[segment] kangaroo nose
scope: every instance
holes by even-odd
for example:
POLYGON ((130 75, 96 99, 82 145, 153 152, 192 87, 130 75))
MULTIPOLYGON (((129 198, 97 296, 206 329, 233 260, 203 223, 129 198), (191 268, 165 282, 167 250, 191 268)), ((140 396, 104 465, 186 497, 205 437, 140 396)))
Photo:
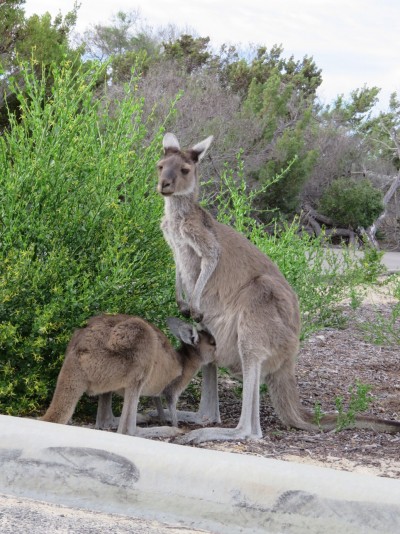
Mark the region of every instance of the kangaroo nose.
POLYGON ((172 180, 167 178, 160 181, 157 188, 159 193, 163 194, 168 193, 170 193, 172 190, 172 180))

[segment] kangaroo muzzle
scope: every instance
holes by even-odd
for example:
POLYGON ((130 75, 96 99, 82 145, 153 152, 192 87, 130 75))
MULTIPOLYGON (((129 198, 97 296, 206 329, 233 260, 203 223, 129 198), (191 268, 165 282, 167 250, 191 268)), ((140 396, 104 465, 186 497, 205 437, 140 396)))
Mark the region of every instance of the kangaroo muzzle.
POLYGON ((173 193, 174 191, 173 180, 169 179, 164 179, 166 180, 161 180, 158 184, 157 191, 163 195, 168 195, 173 193))

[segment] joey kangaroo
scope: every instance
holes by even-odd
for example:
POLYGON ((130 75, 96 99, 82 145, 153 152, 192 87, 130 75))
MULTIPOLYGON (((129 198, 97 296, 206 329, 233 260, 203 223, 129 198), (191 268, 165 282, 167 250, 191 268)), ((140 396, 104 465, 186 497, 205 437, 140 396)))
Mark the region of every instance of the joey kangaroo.
MULTIPOLYGON (((174 349, 165 335, 153 325, 138 317, 120 314, 95 316, 90 319, 86 327, 76 330, 67 348, 64 362, 58 377, 56 388, 52 401, 42 420, 65 424, 70 420, 79 399, 84 392, 93 395, 100 394, 97 426, 102 426, 105 418, 112 417, 110 392, 123 390, 124 394, 123 408, 118 427, 119 433, 148 437, 153 436, 176 435, 179 431, 170 427, 140 429, 136 428, 138 399, 141 395, 157 397, 161 395, 165 396, 170 412, 173 426, 178 427, 176 404, 179 396, 202 365, 213 361, 215 354, 215 342, 211 335, 176 318, 167 319, 170 330, 181 342, 180 348, 174 349)), ((161 400, 157 406, 161 409, 161 400)))
MULTIPOLYGON (((259 383, 266 383, 275 410, 283 423, 301 429, 312 430, 320 428, 313 422, 313 414, 301 406, 295 375, 295 360, 299 349, 300 317, 298 301, 294 292, 275 264, 242 235, 230 227, 216 221, 198 202, 198 165, 212 142, 212 136, 186 150, 182 150, 176 136, 168 132, 163 139, 164 157, 158 163, 158 192, 165 198, 165 211, 161 226, 165 238, 173 252, 176 266, 176 296, 178 307, 183 314, 201 322, 216 340, 216 363, 227 368, 243 378, 243 396, 240 420, 235 429, 215 428, 197 429, 185 435, 181 441, 188 442, 258 438, 262 436, 259 412, 259 383)), ((203 385, 199 412, 195 414, 182 413, 182 418, 199 422, 220 422, 218 402, 216 365, 212 363, 203 367, 203 385)), ((366 416, 357 416, 354 426, 386 431, 400 431, 400 422, 388 421, 366 416)), ((327 414, 319 424, 325 429, 335 428, 337 416, 327 414)))

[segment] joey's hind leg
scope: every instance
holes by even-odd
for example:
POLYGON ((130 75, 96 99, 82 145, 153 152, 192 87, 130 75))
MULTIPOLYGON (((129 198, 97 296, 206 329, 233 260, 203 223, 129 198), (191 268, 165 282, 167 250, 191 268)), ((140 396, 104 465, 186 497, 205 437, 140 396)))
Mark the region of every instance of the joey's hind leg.
MULTIPOLYGON (((202 384, 200 405, 198 412, 184 411, 176 411, 178 422, 184 422, 204 425, 221 422, 219 408, 218 387, 218 383, 217 379, 218 375, 218 369, 215 363, 210 363, 203 366, 201 370, 202 374, 202 384)), ((171 420, 171 415, 170 410, 164 410, 164 416, 167 420, 171 420)), ((150 417, 155 417, 158 415, 154 412, 150 412, 150 417)))
POLYGON ((133 435, 136 433, 137 411, 140 393, 141 386, 137 385, 125 388, 124 396, 124 400, 123 407, 119 423, 117 432, 119 433, 133 435))
POLYGON ((157 414, 160 421, 161 422, 165 422, 166 420, 165 413, 163 407, 162 402, 160 397, 154 397, 154 402, 157 410, 157 414))
MULTIPOLYGON (((160 426, 141 428, 136 428, 136 436, 147 438, 173 438, 183 433, 183 431, 178 428, 178 424, 176 412, 176 403, 177 399, 175 395, 170 398, 167 397, 167 402, 171 416, 172 426, 160 426)), ((154 397, 155 402, 159 416, 160 421, 164 422, 166 418, 162 403, 160 397, 154 397)))
POLYGON ((98 400, 98 406, 96 420, 95 429, 108 429, 117 428, 119 423, 119 417, 115 417, 112 410, 112 392, 108 392, 99 395, 98 400))
POLYGON ((125 389, 124 402, 123 408, 118 429, 118 433, 133 435, 147 438, 160 437, 174 437, 183 432, 178 429, 179 428, 166 426, 167 427, 138 428, 136 424, 137 408, 140 395, 141 386, 136 386, 125 389))
MULTIPOLYGON (((95 428, 107 430, 108 429, 115 429, 119 427, 120 417, 114 416, 112 408, 112 392, 107 392, 109 393, 100 394, 98 398, 98 407, 96 419, 96 423, 95 428)), ((149 417, 140 413, 137 413, 136 422, 137 424, 141 424, 149 422, 149 417)), ((119 390, 116 392, 120 395, 124 395, 124 390, 119 390)))

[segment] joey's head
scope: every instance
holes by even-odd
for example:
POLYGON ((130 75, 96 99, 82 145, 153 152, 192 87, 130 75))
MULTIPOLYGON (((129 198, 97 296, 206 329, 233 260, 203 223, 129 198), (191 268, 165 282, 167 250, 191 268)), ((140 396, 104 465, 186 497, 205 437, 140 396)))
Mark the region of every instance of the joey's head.
POLYGON ((197 192, 198 183, 197 176, 197 168, 198 164, 204 156, 212 141, 213 137, 211 136, 187 150, 181 150, 179 143, 175 135, 171 133, 166 133, 163 140, 164 157, 157 163, 158 175, 158 184, 157 189, 160 194, 166 197, 174 195, 187 196, 197 192))
POLYGON ((187 352, 197 357, 200 365, 210 363, 215 361, 216 353, 216 344, 213 336, 209 332, 185 322, 178 318, 168 318, 167 321, 168 326, 172 334, 181 341, 182 347, 187 352))

